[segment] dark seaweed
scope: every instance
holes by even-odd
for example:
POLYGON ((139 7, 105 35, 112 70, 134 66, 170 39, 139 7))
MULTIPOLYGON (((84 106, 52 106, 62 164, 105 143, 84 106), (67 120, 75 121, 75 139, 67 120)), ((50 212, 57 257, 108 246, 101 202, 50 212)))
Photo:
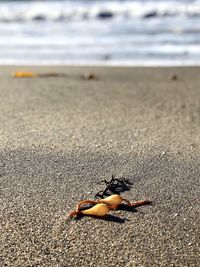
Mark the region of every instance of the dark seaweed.
POLYGON ((131 190, 132 184, 129 180, 122 177, 120 178, 115 178, 113 174, 112 177, 110 181, 108 181, 104 180, 99 183, 104 183, 106 184, 106 188, 105 189, 98 192, 95 196, 95 198, 103 198, 109 196, 113 194, 121 194, 123 192, 131 190))

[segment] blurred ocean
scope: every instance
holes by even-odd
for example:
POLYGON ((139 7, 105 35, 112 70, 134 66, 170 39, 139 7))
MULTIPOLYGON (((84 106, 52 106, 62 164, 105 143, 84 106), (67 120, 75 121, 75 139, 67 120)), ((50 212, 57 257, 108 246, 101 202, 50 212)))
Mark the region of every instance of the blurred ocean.
POLYGON ((20 1, 0 0, 0 64, 75 64, 94 65, 135 65, 150 66, 183 65, 200 65, 200 0, 80 0, 52 0, 30 1, 26 0, 20 1))

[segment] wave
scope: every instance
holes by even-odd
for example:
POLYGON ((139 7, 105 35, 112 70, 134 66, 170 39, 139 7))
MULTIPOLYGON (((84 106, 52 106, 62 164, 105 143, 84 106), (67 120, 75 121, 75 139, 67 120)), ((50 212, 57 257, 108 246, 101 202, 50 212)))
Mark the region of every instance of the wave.
POLYGON ((188 1, 181 2, 177 0, 173 1, 155 1, 157 0, 149 1, 119 1, 121 0, 111 1, 100 0, 98 1, 75 1, 71 0, 65 1, 55 1, 32 1, 27 4, 27 1, 13 2, 0 2, 0 21, 8 22, 23 21, 48 20, 52 21, 69 20, 97 19, 101 20, 106 19, 110 19, 118 17, 127 18, 140 18, 149 19, 155 17, 186 16, 189 17, 200 16, 200 1, 188 1))

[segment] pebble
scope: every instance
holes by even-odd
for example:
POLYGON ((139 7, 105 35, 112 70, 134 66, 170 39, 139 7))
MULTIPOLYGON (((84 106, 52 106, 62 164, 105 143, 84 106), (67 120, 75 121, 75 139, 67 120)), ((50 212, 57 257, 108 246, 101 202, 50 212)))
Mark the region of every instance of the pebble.
POLYGON ((94 146, 97 148, 99 148, 101 146, 97 144, 97 145, 94 146))
POLYGON ((171 77, 171 80, 174 81, 178 79, 178 78, 177 74, 173 74, 171 77))

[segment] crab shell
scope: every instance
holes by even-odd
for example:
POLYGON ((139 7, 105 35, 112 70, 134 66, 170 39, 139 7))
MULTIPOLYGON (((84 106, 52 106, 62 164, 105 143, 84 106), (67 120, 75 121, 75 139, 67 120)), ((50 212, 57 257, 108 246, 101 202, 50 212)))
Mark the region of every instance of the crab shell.
POLYGON ((87 215, 96 216, 102 217, 109 213, 110 209, 108 205, 101 203, 99 204, 98 204, 91 208, 83 211, 81 211, 81 214, 87 215))
POLYGON ((113 195, 112 195, 104 199, 99 200, 100 203, 104 203, 108 205, 118 206, 119 205, 122 203, 123 199, 120 195, 116 194, 115 194, 113 195))

